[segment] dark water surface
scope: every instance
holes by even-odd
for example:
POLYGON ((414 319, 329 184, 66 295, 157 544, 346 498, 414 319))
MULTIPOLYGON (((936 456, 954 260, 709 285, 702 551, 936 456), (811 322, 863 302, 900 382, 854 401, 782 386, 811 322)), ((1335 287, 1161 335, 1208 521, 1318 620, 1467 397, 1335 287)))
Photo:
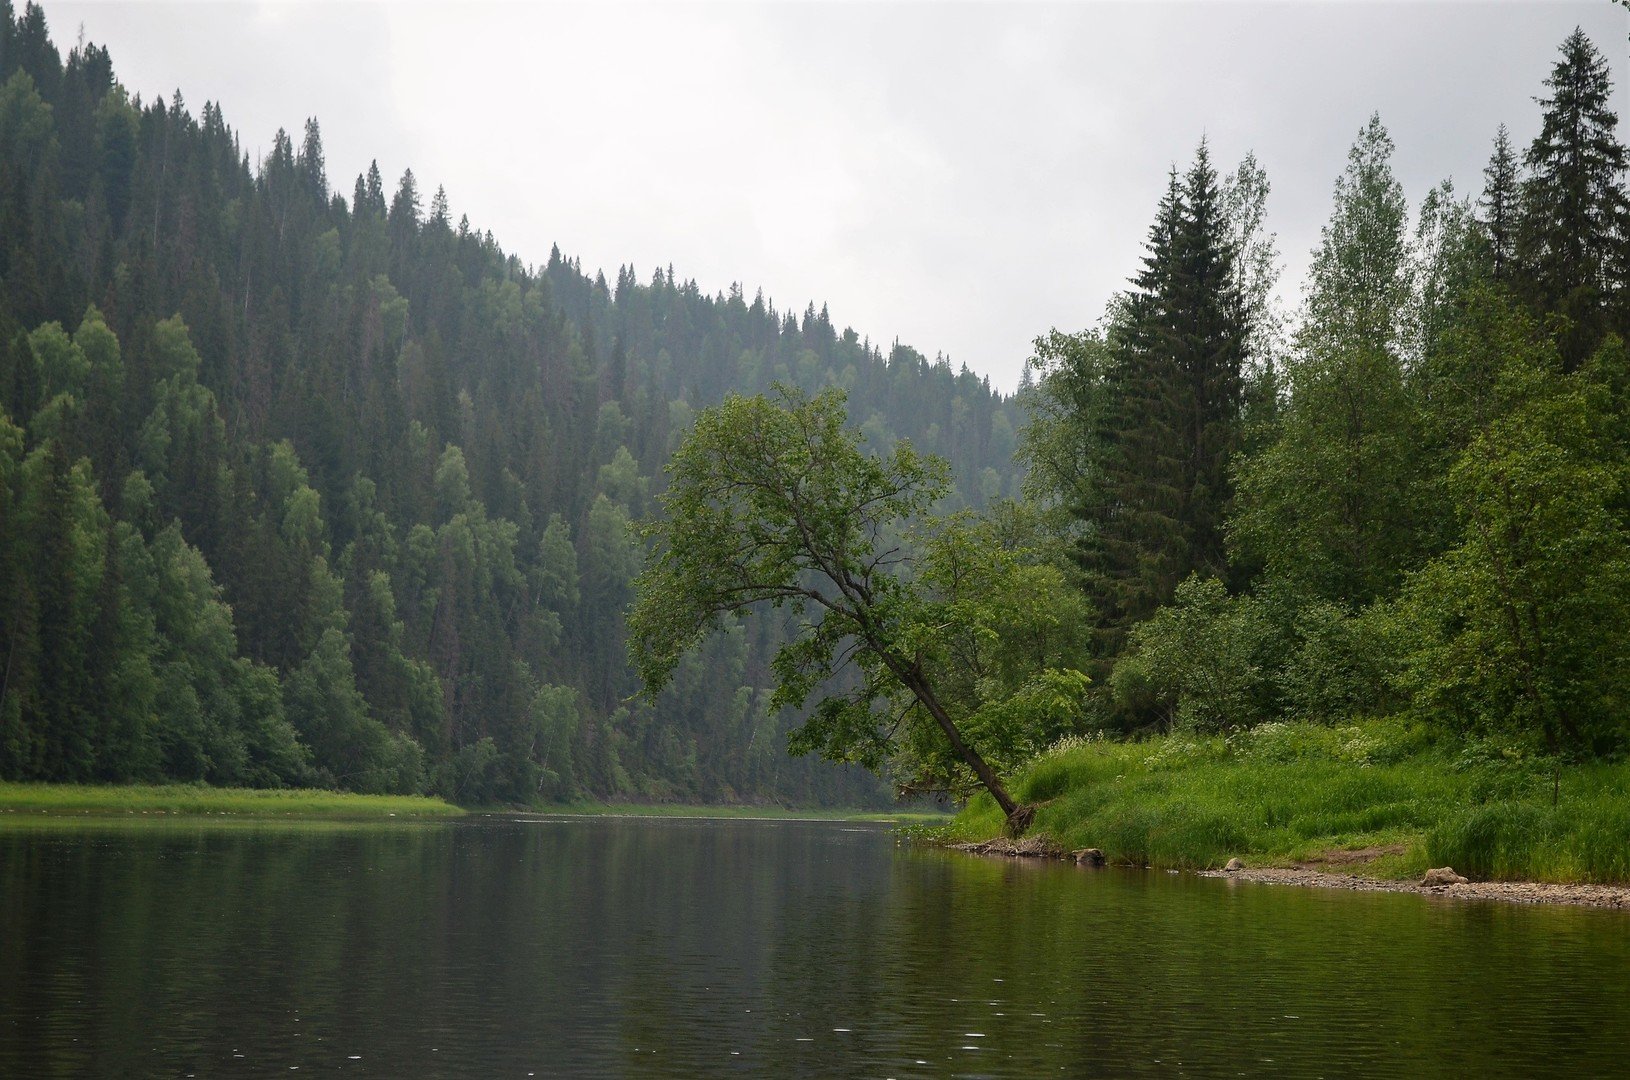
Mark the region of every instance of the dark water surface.
POLYGON ((0 1076, 240 1076, 340 1071, 382 1076, 950 1076, 1630 1074, 1630 918, 1622 914, 1254 885, 1173 875, 1001 861, 902 847, 881 827, 822 823, 622 819, 484 820, 448 824, 0 827, 0 1076))

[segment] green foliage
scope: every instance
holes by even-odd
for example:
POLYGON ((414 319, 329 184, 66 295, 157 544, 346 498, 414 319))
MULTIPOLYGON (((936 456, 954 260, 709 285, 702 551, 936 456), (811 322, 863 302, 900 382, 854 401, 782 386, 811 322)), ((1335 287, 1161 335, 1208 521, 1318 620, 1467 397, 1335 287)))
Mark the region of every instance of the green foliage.
POLYGON ((535 585, 541 601, 556 612, 568 613, 578 604, 580 597, 580 583, 577 554, 571 540, 570 529, 557 513, 552 515, 539 540, 539 554, 535 564, 535 585))
POLYGON ((164 776, 229 784, 297 785, 309 780, 309 751, 298 743, 283 714, 280 690, 272 673, 238 656, 231 611, 220 599, 219 590, 202 555, 171 525, 159 533, 144 553, 138 536, 127 534, 125 550, 133 604, 153 613, 153 661, 162 683, 154 729, 164 776))
MULTIPOLYGON (((1547 83, 1542 129, 1521 166, 1503 127, 1476 212, 1446 181, 1428 193, 1414 219, 1391 166, 1393 143, 1376 116, 1358 134, 1311 268, 1301 322, 1283 366, 1254 329, 1263 398, 1245 394, 1232 413, 1236 446, 1197 449, 1208 464, 1229 460, 1235 497, 1226 510, 1232 560, 1171 588, 1195 537, 1174 526, 1185 487, 1157 464, 1195 428, 1163 420, 1149 403, 1177 400, 1158 374, 1162 363, 1193 370, 1185 339, 1209 326, 1199 309, 1178 303, 1184 218, 1193 182, 1170 179, 1135 292, 1111 303, 1103 334, 1053 335, 1036 343, 1043 381, 1026 392, 1033 418, 1023 447, 1032 495, 1072 512, 1062 531, 1085 553, 1083 583, 1103 628, 1126 634, 1108 682, 1118 726, 1157 725, 1193 733, 1233 731, 1292 717, 1334 725, 1398 711, 1464 737, 1495 736, 1543 746, 1550 756, 1617 756, 1627 748, 1630 568, 1630 363, 1613 329, 1629 330, 1630 250, 1622 243, 1630 213, 1604 61, 1576 31, 1547 83), (1143 447, 1148 468, 1127 470, 1143 447)), ((1258 233, 1264 179, 1246 170, 1228 197, 1230 220, 1258 233)), ((1240 295, 1258 297, 1272 260, 1259 252, 1240 295)), ((1239 239, 1234 257, 1246 260, 1251 241, 1239 239)))
POLYGON ((1442 188, 1424 203, 1412 253, 1404 238, 1407 213, 1386 164, 1392 145, 1374 120, 1362 135, 1337 193, 1337 211, 1315 262, 1306 320, 1274 441, 1239 466, 1240 506, 1231 526, 1241 556, 1264 565, 1268 581, 1257 589, 1288 634, 1273 677, 1290 714, 1331 719, 1400 703, 1379 688, 1388 683, 1416 713, 1463 730, 1527 731, 1555 750, 1601 754, 1620 746, 1622 626, 1625 443, 1616 416, 1613 361, 1605 358, 1590 378, 1563 377, 1555 349, 1479 275, 1516 273, 1487 260, 1509 256, 1513 170, 1509 150, 1492 165, 1483 237, 1468 231, 1467 209, 1442 188))
POLYGON ((1026 467, 1024 493, 1034 501, 1066 507, 1086 505, 1100 483, 1101 440, 1109 422, 1110 384, 1113 356, 1102 334, 1095 331, 1067 334, 1055 329, 1035 341, 1029 367, 1043 374, 1023 395, 1028 421, 1022 431, 1017 454, 1026 467))
POLYGON ((1058 696, 1024 688, 1010 660, 993 649, 1007 622, 1038 633, 1037 615, 1053 620, 1038 598, 1060 582, 1000 547, 995 529, 950 520, 925 530, 924 516, 948 490, 948 467, 901 442, 885 455, 866 453, 859 434, 846 428, 842 392, 830 390, 811 398, 784 388, 779 402, 734 396, 700 413, 669 467, 663 517, 643 523, 652 556, 636 583, 638 600, 630 618, 630 652, 649 697, 666 686, 683 657, 728 617, 767 607, 785 610, 798 621, 798 633, 776 652, 770 710, 799 707, 812 696, 820 698, 808 720, 791 736, 791 749, 876 768, 892 759, 896 781, 906 787, 954 788, 969 773, 1013 811, 988 754, 1016 754, 1025 737, 1009 730, 1014 721, 1044 719, 1058 696), (1007 692, 1008 706, 990 709, 992 691, 1007 692), (970 736, 975 727, 995 741, 977 744, 970 736))
POLYGON ((502 796, 498 776, 500 755, 495 741, 490 737, 484 737, 464 746, 438 767, 434 788, 456 803, 479 806, 495 804, 502 796))
POLYGON ((1462 727, 1535 731, 1552 751, 1603 753, 1622 748, 1630 737, 1623 718, 1630 691, 1624 675, 1630 650, 1630 536, 1617 509, 1626 475, 1625 448, 1605 438, 1606 390, 1583 376, 1566 376, 1517 361, 1502 371, 1494 392, 1505 408, 1471 443, 1448 475, 1462 532, 1457 544, 1412 579, 1401 600, 1403 615, 1416 626, 1421 640, 1402 677, 1419 710, 1462 727))
POLYGON ((83 351, 57 323, 50 323, 39 328, 29 335, 28 340, 38 371, 38 377, 47 400, 57 395, 83 394, 87 386, 91 365, 83 351))
POLYGON ((434 477, 434 488, 437 502, 438 516, 443 520, 449 519, 465 510, 471 499, 470 479, 463 452, 458 446, 449 445, 445 449, 436 466, 434 477))
POLYGON ((1226 743, 1226 754, 1242 761, 1277 764, 1291 764, 1301 761, 1346 764, 1363 768, 1395 764, 1425 751, 1432 746, 1430 730, 1421 724, 1395 720, 1331 726, 1291 722, 1273 722, 1230 735, 1226 743))
POLYGON ((184 385, 197 381, 202 361, 192 341, 186 325, 180 315, 173 315, 156 323, 153 328, 153 342, 150 354, 153 380, 157 382, 174 382, 184 385))
MULTIPOLYGON (((1004 518, 999 507, 989 518, 955 517, 917 535, 923 553, 917 572, 923 602, 905 637, 942 700, 952 702, 960 732, 998 772, 1007 773, 1062 736, 1081 729, 1087 714, 1089 677, 1068 665, 1086 655, 1089 618, 1084 600, 1070 588, 1059 566, 1044 554, 1033 523, 1004 518)), ((966 764, 936 729, 920 724, 906 728, 891 764, 896 781, 906 788, 967 793, 978 783, 966 764)))
POLYGON ((1348 169, 1337 183, 1335 211, 1313 262, 1304 321, 1288 371, 1290 397, 1277 422, 1273 441, 1238 465, 1236 479, 1239 495, 1229 531, 1241 561, 1263 565, 1268 579, 1311 597, 1359 608, 1394 588, 1404 570, 1421 559, 1417 522, 1428 520, 1418 455, 1417 403, 1406 379, 1402 353, 1411 335, 1399 314, 1411 310, 1412 271, 1407 236, 1407 207, 1390 167, 1392 140, 1373 117, 1351 150, 1348 169))
POLYGON ((1274 674, 1284 715, 1295 719, 1331 723, 1359 716, 1382 714, 1397 704, 1388 682, 1401 650, 1388 609, 1376 605, 1355 615, 1335 603, 1269 596, 1268 602, 1282 623, 1288 622, 1284 648, 1274 674))
POLYGON ((1411 306, 1413 279, 1408 237, 1408 204, 1390 166, 1394 145, 1378 114, 1372 114, 1349 150, 1347 167, 1335 184, 1333 216, 1323 228, 1310 272, 1303 337, 1308 346, 1349 350, 1361 346, 1396 358, 1408 339, 1408 328, 1398 317, 1411 306))
MULTIPOLYGON (((778 653, 776 705, 800 705, 838 666, 831 658, 845 639, 885 618, 900 622, 895 612, 909 601, 906 583, 891 569, 905 557, 899 546, 881 547, 924 514, 947 490, 945 463, 921 457, 906 443, 883 459, 864 453, 856 436, 844 429, 843 394, 832 390, 810 399, 788 388, 780 401, 735 396, 701 414, 668 467, 669 485, 661 500, 666 515, 643 523, 641 533, 653 547, 652 559, 635 584, 640 600, 630 619, 630 649, 639 675, 650 693, 665 684, 683 654, 719 625, 721 618, 763 603, 816 615, 804 637, 778 653), (827 592, 804 583, 805 574, 824 575, 827 592)), ((844 733, 838 740, 871 764, 885 745, 869 722, 869 694, 854 712, 842 698, 813 729, 844 733)), ((897 627, 890 622, 867 654, 878 667, 897 627)))
POLYGON ((531 718, 535 726, 540 768, 539 789, 545 797, 558 799, 566 797, 578 789, 572 751, 572 739, 581 726, 580 707, 577 693, 573 688, 561 686, 542 686, 534 698, 531 707, 531 718))
POLYGON ((1230 596, 1215 579, 1192 578, 1179 587, 1174 602, 1134 629, 1130 646, 1111 674, 1110 687, 1120 705, 1129 711, 1158 717, 1163 726, 1202 732, 1227 731, 1285 717, 1330 723, 1379 711, 1387 702, 1387 661, 1397 649, 1387 639, 1380 614, 1353 616, 1340 606, 1271 590, 1255 595, 1230 596))
POLYGON ((392 733, 367 714, 366 704, 356 687, 353 667, 346 639, 338 629, 327 629, 306 661, 289 675, 284 692, 288 718, 338 785, 365 793, 414 794, 423 784, 422 752, 409 736, 392 733))
POLYGON ((1248 598, 1230 598, 1220 581, 1192 577, 1178 587, 1173 603, 1133 629, 1127 652, 1117 664, 1111 678, 1111 690, 1124 706, 1158 714, 1166 725, 1211 732, 1259 722, 1273 714, 1276 703, 1269 670, 1278 642, 1259 604, 1248 598))
POLYGON ((1520 204, 1519 165, 1506 125, 1502 123, 1498 128, 1490 160, 1484 171, 1485 189, 1478 205, 1482 215, 1478 220, 1487 240, 1490 276, 1495 281, 1507 281, 1514 272, 1517 219, 1520 204))

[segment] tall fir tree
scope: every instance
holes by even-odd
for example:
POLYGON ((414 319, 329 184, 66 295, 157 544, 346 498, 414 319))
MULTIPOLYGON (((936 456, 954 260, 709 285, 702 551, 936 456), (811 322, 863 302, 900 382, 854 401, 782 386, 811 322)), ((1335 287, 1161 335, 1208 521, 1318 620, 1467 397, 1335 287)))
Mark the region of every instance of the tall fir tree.
POLYGON ((1216 172, 1203 142, 1185 175, 1172 171, 1149 235, 1142 267, 1108 336, 1112 359, 1104 391, 1111 397, 1102 422, 1102 459, 1089 498, 1077 511, 1085 520, 1078 556, 1103 624, 1103 654, 1114 655, 1130 626, 1170 599, 1178 583, 1192 573, 1222 577, 1228 572, 1224 524, 1232 499, 1230 462, 1241 428, 1247 314, 1235 274, 1235 256, 1216 172))
POLYGON ((1521 191, 1519 163, 1506 126, 1502 123, 1498 129, 1491 158, 1483 171, 1485 183, 1483 194, 1479 202, 1480 222, 1489 246, 1490 274, 1494 280, 1504 282, 1510 278, 1514 260, 1521 191))
POLYGON ((1114 654, 1127 627, 1154 609, 1175 586, 1187 555, 1176 525, 1175 455, 1181 452, 1169 392, 1173 381, 1162 300, 1172 291, 1179 224, 1183 212, 1181 183, 1174 167, 1149 232, 1142 268, 1111 322, 1108 337, 1111 358, 1100 392, 1107 398, 1097 435, 1097 462, 1086 470, 1093 475, 1082 504, 1073 509, 1085 524, 1077 556, 1104 630, 1101 648, 1106 655, 1114 654))
POLYGON ((1630 261, 1625 248, 1630 241, 1630 202, 1622 185, 1627 153, 1614 132, 1619 121, 1611 106, 1612 88, 1608 64, 1582 30, 1576 28, 1560 46, 1562 55, 1545 84, 1551 95, 1540 99, 1543 115, 1541 131, 1524 156, 1529 175, 1523 186, 1516 252, 1528 298, 1537 310, 1561 316, 1559 343, 1567 370, 1576 369, 1612 327, 1612 310, 1621 298, 1630 261))
POLYGON ((1188 570, 1216 577, 1226 576, 1228 565, 1223 523, 1232 504, 1231 457, 1237 446, 1243 402, 1243 371, 1247 318, 1237 280, 1235 260, 1217 176, 1203 141, 1184 182, 1184 213, 1177 238, 1177 270, 1169 303, 1173 325, 1171 334, 1180 384, 1181 445, 1179 518, 1187 538, 1188 570))

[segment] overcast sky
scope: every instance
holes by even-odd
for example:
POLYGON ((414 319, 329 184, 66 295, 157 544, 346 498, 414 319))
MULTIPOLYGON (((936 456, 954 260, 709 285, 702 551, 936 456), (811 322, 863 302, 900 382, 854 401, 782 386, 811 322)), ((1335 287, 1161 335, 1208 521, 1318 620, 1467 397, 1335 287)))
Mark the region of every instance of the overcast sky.
POLYGON ((1169 165, 1186 163, 1203 135, 1225 169, 1253 149, 1271 178, 1270 223, 1284 256, 1287 295, 1294 300, 1347 149, 1369 112, 1378 110, 1398 146, 1395 168, 1413 202, 1445 176, 1475 194, 1499 122, 1525 147, 1538 129, 1537 95, 1567 33, 1580 24, 1612 63, 1617 112, 1630 117, 1626 62, 1630 12, 1614 3, 964 4, 575 5, 46 3, 46 14, 59 48, 83 35, 110 47, 121 81, 147 99, 179 89, 195 115, 206 99, 218 101, 252 157, 264 151, 279 126, 297 133, 308 115, 320 119, 331 183, 348 196, 355 176, 376 158, 389 186, 411 166, 426 197, 444 184, 452 207, 527 262, 543 262, 552 243, 592 268, 672 266, 713 293, 738 281, 789 309, 828 301, 834 320, 882 343, 897 337, 931 356, 940 351, 1010 390, 1038 333, 1090 326, 1133 269, 1169 165))

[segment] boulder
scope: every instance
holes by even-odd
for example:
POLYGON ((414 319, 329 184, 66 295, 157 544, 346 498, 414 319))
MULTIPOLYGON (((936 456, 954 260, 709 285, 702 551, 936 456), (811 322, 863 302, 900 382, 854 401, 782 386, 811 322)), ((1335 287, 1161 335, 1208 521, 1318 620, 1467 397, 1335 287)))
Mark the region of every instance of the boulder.
POLYGON ((1421 882, 1421 887, 1440 887, 1458 884, 1467 883, 1468 879, 1456 873, 1452 867, 1428 869, 1421 882))
POLYGON ((1241 859, 1235 857, 1229 859, 1223 869, 1228 872, 1236 872, 1244 869, 1245 865, 1241 859))
POLYGON ((1096 848, 1088 848, 1074 852, 1075 861, 1079 865, 1098 867, 1105 865, 1105 857, 1101 850, 1096 848))

